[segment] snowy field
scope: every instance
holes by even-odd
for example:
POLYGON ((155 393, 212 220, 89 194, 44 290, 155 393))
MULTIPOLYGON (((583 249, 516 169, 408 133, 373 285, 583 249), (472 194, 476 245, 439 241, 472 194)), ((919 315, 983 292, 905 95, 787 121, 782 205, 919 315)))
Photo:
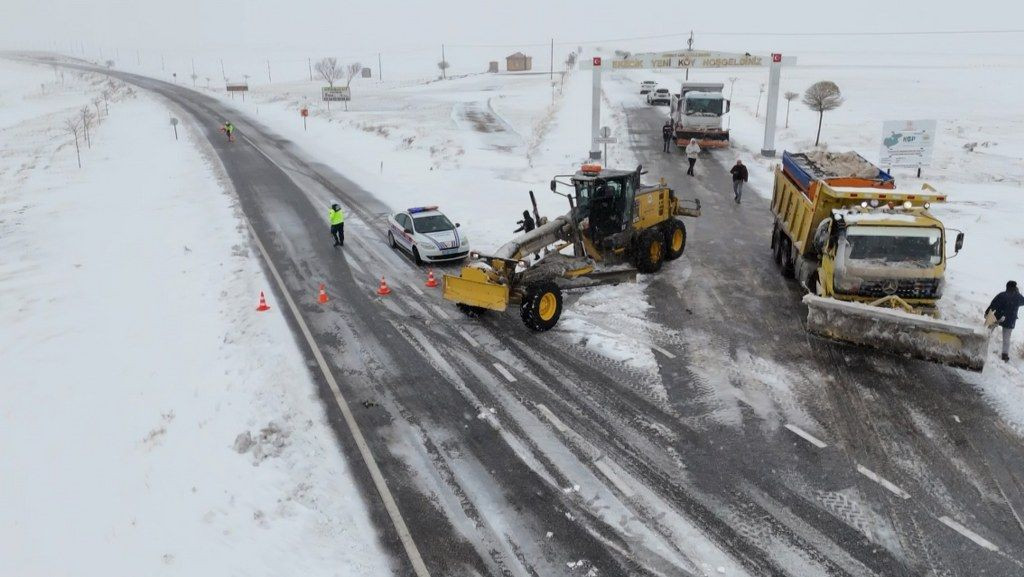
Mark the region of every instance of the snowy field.
POLYGON ((0 414, 4 433, 0 439, 0 574, 22 577, 76 575, 387 575, 392 570, 329 426, 304 361, 276 302, 270 312, 255 312, 257 295, 270 287, 251 249, 235 200, 202 136, 181 125, 175 142, 163 103, 100 77, 64 73, 0 60, 0 326, 0 414), (109 107, 82 146, 82 169, 78 169, 72 137, 62 127, 105 89, 110 91, 109 107))

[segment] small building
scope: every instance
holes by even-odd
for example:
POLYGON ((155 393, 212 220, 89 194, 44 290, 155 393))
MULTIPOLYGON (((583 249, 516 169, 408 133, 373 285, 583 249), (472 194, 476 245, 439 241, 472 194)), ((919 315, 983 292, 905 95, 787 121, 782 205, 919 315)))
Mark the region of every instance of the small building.
POLYGON ((520 52, 516 52, 506 58, 506 70, 510 72, 528 71, 532 69, 532 57, 526 55, 520 52))
POLYGON ((364 78, 371 78, 372 76, 372 72, 370 68, 366 67, 365 67, 361 69, 361 77, 364 78))
POLYGON ((495 73, 499 72, 499 62, 497 61, 490 61, 489 63, 488 72, 491 73, 495 73))

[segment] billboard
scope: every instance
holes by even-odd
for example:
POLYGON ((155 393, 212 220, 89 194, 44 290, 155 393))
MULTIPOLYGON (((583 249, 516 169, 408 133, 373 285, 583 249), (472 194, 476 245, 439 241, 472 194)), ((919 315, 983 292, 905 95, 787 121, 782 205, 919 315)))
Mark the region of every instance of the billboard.
POLYGON ((327 102, 338 101, 350 101, 351 97, 350 88, 346 86, 340 86, 336 87, 322 87, 322 100, 327 102))
POLYGON ((246 83, 226 83, 226 90, 229 92, 243 92, 248 91, 248 87, 246 83))
POLYGON ((938 122, 934 120, 916 120, 884 121, 883 126, 882 143, 879 164, 885 167, 914 168, 921 168, 930 164, 938 122))
POLYGON ((795 64, 797 59, 774 54, 764 55, 698 50, 682 50, 658 53, 628 54, 620 58, 606 58, 594 57, 592 61, 582 60, 584 69, 597 67, 613 70, 673 69, 706 68, 755 67, 769 66, 773 61, 788 65, 795 64))

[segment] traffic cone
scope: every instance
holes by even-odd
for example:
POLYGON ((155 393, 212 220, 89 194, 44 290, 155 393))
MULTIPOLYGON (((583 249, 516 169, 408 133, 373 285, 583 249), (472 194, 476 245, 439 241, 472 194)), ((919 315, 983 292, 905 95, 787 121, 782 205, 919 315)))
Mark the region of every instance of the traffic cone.
POLYGON ((433 274, 432 269, 428 270, 428 271, 428 277, 425 286, 432 288, 439 286, 433 274))
POLYGON ((324 304, 328 302, 328 297, 325 291, 325 285, 321 283, 319 289, 318 301, 320 304, 324 304))
POLYGON ((387 285, 384 277, 382 276, 379 287, 377 293, 378 295, 383 296, 389 295, 391 293, 391 289, 387 285))
POLYGON ((258 306, 256 310, 261 312, 266 311, 270 309, 266 301, 265 296, 263 291, 261 291, 260 294, 259 302, 258 306))

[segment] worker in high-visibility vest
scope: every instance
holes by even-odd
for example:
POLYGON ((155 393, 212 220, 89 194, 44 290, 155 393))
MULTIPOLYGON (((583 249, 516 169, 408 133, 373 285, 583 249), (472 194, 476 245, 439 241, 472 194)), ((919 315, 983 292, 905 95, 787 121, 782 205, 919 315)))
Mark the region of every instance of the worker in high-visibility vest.
POLYGON ((339 205, 335 203, 331 205, 331 209, 329 212, 329 218, 331 234, 335 241, 334 246, 339 247, 344 245, 344 213, 339 205))

